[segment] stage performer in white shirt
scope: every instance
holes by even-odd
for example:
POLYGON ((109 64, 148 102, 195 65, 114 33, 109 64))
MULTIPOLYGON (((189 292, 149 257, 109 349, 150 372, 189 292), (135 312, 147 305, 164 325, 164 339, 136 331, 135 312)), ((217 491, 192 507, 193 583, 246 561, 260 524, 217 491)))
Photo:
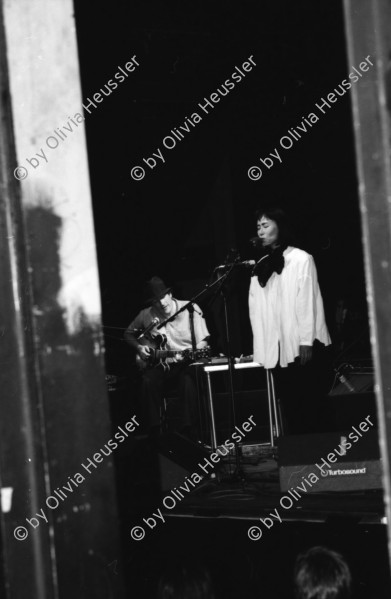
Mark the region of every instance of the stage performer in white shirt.
POLYGON ((249 312, 253 335, 253 351, 254 361, 260 363, 267 369, 273 369, 277 385, 277 391, 282 403, 286 432, 293 433, 312 432, 314 408, 316 397, 310 398, 314 386, 309 383, 312 374, 309 365, 313 359, 314 345, 330 345, 330 338, 326 324, 322 298, 318 282, 316 267, 312 255, 290 244, 292 237, 286 213, 279 207, 257 211, 257 236, 264 253, 253 269, 249 293, 249 312))

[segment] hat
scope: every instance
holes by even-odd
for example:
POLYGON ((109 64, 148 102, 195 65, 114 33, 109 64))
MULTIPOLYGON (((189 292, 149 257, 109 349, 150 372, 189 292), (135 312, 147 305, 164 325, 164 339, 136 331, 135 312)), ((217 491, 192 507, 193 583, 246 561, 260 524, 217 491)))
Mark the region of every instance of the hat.
POLYGON ((171 288, 166 286, 164 282, 161 278, 157 276, 153 276, 146 284, 144 293, 145 299, 145 303, 151 305, 163 298, 167 293, 171 292, 171 288))

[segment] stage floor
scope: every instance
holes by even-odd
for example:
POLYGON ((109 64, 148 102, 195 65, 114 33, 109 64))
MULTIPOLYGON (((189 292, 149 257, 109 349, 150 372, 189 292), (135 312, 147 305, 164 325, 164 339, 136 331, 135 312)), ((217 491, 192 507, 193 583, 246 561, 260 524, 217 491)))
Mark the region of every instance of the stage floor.
POLYGON ((235 476, 235 461, 222 470, 219 478, 205 478, 193 487, 189 483, 189 472, 177 466, 168 469, 163 458, 152 451, 146 439, 140 439, 117 459, 117 475, 123 545, 122 567, 129 586, 129 596, 155 599, 157 581, 167 565, 180 558, 201 560, 211 570, 219 599, 291 598, 293 565, 297 554, 315 545, 325 545, 342 553, 352 569, 356 599, 388 599, 391 593, 382 491, 310 493, 284 508, 280 504, 281 497, 288 494, 280 491, 277 462, 269 456, 256 462, 243 460, 244 481, 235 476), (137 541, 131 534, 135 527, 143 530, 143 538, 137 541))
MULTIPOLYGON (((188 494, 176 488, 176 505, 174 509, 161 509, 169 517, 188 515, 195 517, 212 516, 217 517, 249 519, 263 518, 276 508, 284 521, 325 522, 338 518, 348 520, 353 523, 380 524, 384 521, 384 507, 382 491, 377 490, 344 492, 340 491, 325 493, 311 493, 303 496, 296 501, 288 494, 280 491, 277 463, 274 468, 264 473, 257 472, 251 476, 245 473, 245 480, 230 480, 226 478, 220 481, 215 479, 202 482, 188 494), (283 503, 282 507, 280 501, 284 496, 283 503)), ((168 491, 161 497, 174 494, 168 491)))
POLYGON ((231 456, 214 474, 213 479, 206 474, 202 481, 191 483, 190 474, 191 470, 187 470, 153 451, 146 439, 134 445, 132 453, 121 460, 130 466, 131 477, 127 476, 128 484, 132 489, 132 506, 137 514, 147 505, 154 506, 158 505, 169 518, 187 515, 194 517, 212 516, 256 519, 268 516, 270 510, 278 509, 283 520, 296 521, 323 522, 337 518, 343 518, 356 523, 381 524, 384 518, 383 494, 381 490, 320 492, 302 493, 299 498, 280 491, 278 465, 268 448, 244 447, 239 474, 235 458, 231 456), (169 510, 161 503, 165 496, 171 496, 172 500, 166 500, 169 510), (280 501, 283 496, 287 497, 281 506, 280 501))

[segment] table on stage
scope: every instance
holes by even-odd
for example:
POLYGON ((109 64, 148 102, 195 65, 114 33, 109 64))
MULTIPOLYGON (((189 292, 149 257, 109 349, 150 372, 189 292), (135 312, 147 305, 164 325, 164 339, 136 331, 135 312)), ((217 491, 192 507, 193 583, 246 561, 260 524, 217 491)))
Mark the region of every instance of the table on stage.
MULTIPOLYGON (((280 434, 281 428, 279 412, 278 413, 273 375, 271 370, 266 369, 266 376, 268 400, 268 411, 270 434, 270 447, 275 448, 275 440, 280 434)), ((211 375, 217 372, 228 371, 228 362, 223 363, 212 363, 202 364, 201 367, 206 376, 207 386, 207 399, 209 410, 211 430, 211 446, 214 451, 217 446, 216 428, 214 411, 213 398, 211 375)), ((233 365, 234 370, 241 370, 259 368, 264 368, 260 364, 252 361, 235 362, 233 365)))

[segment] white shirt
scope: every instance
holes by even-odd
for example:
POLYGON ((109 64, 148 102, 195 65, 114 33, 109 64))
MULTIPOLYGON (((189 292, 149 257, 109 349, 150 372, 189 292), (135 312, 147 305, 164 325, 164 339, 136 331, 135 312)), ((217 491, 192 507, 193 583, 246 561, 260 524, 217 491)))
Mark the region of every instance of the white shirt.
MULTIPOLYGON (((165 334, 167 337, 167 349, 176 350, 182 350, 192 348, 190 317, 189 311, 186 309, 179 314, 172 322, 170 322, 160 329, 160 332, 165 334)), ((209 333, 200 307, 196 304, 194 304, 194 329, 196 344, 197 345, 209 337, 209 333)), ((182 300, 174 300, 177 304, 177 310, 189 302, 182 300)))
MULTIPOLYGON (((158 334, 164 334, 167 338, 167 343, 165 347, 168 350, 179 350, 191 349, 192 345, 190 321, 190 315, 187 309, 179 314, 174 320, 166 324, 163 328, 157 329, 157 325, 151 329, 150 333, 152 337, 158 334)), ((158 317, 161 323, 166 317, 155 305, 142 310, 131 323, 127 330, 133 335, 135 330, 140 331, 145 329, 152 321, 154 317, 158 317)), ((196 345, 198 345, 209 337, 209 333, 202 311, 198 305, 194 303, 194 329, 196 345)), ((183 300, 173 299, 175 306, 175 311, 189 302, 183 300)), ((168 358, 168 361, 175 361, 175 358, 168 358)))
POLYGON ((280 354, 280 366, 285 367, 300 354, 299 345, 307 345, 312 346, 315 338, 327 346, 331 343, 325 320, 323 302, 318 282, 315 264, 312 256, 300 249, 289 246, 284 252, 285 265, 280 275, 274 272, 263 289, 260 285, 256 275, 251 278, 249 294, 249 311, 254 343, 253 351, 254 361, 261 364, 268 369, 275 367, 280 354))

